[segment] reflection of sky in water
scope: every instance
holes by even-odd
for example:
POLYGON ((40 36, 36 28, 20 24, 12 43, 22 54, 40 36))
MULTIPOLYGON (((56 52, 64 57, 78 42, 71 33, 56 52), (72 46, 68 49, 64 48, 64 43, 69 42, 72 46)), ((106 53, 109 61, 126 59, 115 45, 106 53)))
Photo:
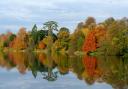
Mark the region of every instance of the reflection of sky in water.
MULTIPOLYGON (((61 75, 59 75, 59 77, 56 81, 52 82, 49 82, 43 79, 42 76, 37 76, 36 80, 32 75, 31 72, 27 72, 25 75, 21 75, 16 69, 12 69, 8 71, 5 70, 0 68, 0 89, 112 89, 112 87, 111 86, 104 83, 96 83, 90 86, 88 85, 83 81, 77 79, 75 75, 71 73, 63 76, 61 75)), ((38 75, 40 75, 39 73, 38 75)))

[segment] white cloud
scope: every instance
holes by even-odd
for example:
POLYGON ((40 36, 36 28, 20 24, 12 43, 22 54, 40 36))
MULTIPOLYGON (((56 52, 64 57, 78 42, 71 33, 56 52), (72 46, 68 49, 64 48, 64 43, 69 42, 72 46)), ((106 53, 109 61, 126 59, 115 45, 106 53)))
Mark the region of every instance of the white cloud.
MULTIPOLYGON (((93 16, 100 21, 108 17, 112 16, 118 18, 125 16, 128 16, 128 12, 126 12, 128 8, 128 0, 89 0, 24 0, 26 1, 20 0, 2 0, 0 4, 0 20, 1 18, 0 23, 1 24, 4 22, 4 24, 7 26, 8 24, 15 25, 19 26, 20 24, 22 25, 29 26, 34 23, 41 24, 45 21, 50 20, 54 20, 58 21, 61 25, 68 26, 71 28, 79 21, 84 20, 89 16, 93 16), (15 23, 10 23, 12 22, 17 22, 15 23)), ((0 29, 7 29, 7 27, 3 26, 5 27, 1 27, 4 25, 0 25, 0 29)), ((11 27, 12 29, 16 29, 15 27, 11 27)))

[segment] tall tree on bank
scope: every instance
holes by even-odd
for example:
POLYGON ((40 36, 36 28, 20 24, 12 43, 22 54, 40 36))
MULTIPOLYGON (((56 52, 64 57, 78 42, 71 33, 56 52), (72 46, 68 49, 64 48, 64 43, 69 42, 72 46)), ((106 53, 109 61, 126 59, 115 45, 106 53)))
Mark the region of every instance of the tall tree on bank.
POLYGON ((33 40, 34 45, 37 44, 38 39, 37 28, 36 24, 35 24, 32 29, 31 35, 33 40))
POLYGON ((53 21, 49 21, 47 22, 46 22, 42 25, 44 25, 44 29, 47 30, 48 30, 48 36, 52 36, 52 34, 54 30, 57 31, 58 31, 58 28, 57 30, 58 26, 57 22, 53 21))
POLYGON ((58 31, 58 26, 57 22, 53 21, 47 21, 49 22, 45 22, 44 25, 43 23, 44 27, 43 26, 44 30, 48 30, 48 44, 47 45, 48 51, 51 51, 51 47, 53 43, 53 31, 58 31))

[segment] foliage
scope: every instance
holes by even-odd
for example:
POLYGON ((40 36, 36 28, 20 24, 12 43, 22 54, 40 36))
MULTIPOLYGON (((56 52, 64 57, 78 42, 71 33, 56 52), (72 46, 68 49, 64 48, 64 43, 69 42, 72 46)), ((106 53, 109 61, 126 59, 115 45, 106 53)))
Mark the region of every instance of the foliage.
POLYGON ((8 49, 8 48, 20 50, 32 49, 30 50, 39 49, 46 49, 50 52, 51 51, 58 51, 67 52, 71 54, 74 54, 74 52, 79 51, 84 51, 84 53, 97 51, 96 52, 96 54, 98 53, 106 55, 114 55, 123 56, 127 54, 128 52, 128 20, 126 17, 117 20, 112 17, 111 17, 100 23, 96 23, 96 21, 94 17, 89 17, 83 22, 78 23, 78 24, 74 32, 72 33, 70 33, 69 29, 66 27, 61 27, 58 32, 58 23, 54 21, 48 21, 43 24, 43 28, 42 26, 41 29, 38 28, 36 24, 33 26, 31 31, 27 32, 26 30, 27 29, 23 27, 19 29, 18 33, 15 35, 14 33, 10 32, 5 33, 0 35, 0 50, 8 49))
POLYGON ((43 28, 46 30, 48 30, 48 35, 51 36, 52 36, 52 31, 55 31, 53 30, 58 31, 57 26, 58 28, 58 26, 57 22, 53 21, 47 21, 49 22, 45 22, 43 25, 45 26, 43 28))
POLYGON ((41 49, 45 49, 46 45, 44 44, 43 40, 39 42, 38 48, 41 49))
POLYGON ((99 51, 103 51, 105 53, 103 54, 110 55, 120 55, 120 56, 125 54, 126 52, 127 54, 128 42, 128 22, 127 18, 123 18, 123 19, 115 21, 110 24, 106 27, 107 29, 106 36, 103 40, 99 42, 99 44, 101 47, 100 46, 99 51))
POLYGON ((85 40, 84 44, 83 45, 83 51, 89 52, 90 51, 95 51, 96 49, 96 38, 94 32, 92 32, 94 31, 90 32, 85 40))
POLYGON ((69 29, 65 27, 61 27, 63 28, 60 28, 59 32, 57 34, 57 38, 58 38, 54 43, 52 49, 52 50, 59 51, 63 51, 61 50, 65 51, 68 50, 69 34, 70 35, 69 29))
POLYGON ((21 27, 15 39, 14 40, 13 48, 19 49, 23 50, 21 49, 26 49, 28 46, 28 42, 27 44, 28 40, 28 35, 26 31, 26 28, 22 27, 22 29, 21 27))

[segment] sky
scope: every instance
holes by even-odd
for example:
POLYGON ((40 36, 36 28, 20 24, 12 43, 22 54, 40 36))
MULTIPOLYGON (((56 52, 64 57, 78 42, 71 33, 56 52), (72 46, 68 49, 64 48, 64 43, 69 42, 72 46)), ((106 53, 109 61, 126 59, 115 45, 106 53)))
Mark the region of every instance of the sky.
POLYGON ((109 17, 114 17, 115 19, 119 19, 128 16, 128 0, 1 0, 0 3, 0 33, 3 33, 8 31, 9 30, 13 32, 17 32, 20 27, 25 27, 28 29, 26 30, 31 30, 32 27, 35 23, 40 28, 42 27, 44 22, 53 20, 58 22, 58 24, 60 27, 64 27, 65 26, 69 28, 71 30, 69 31, 74 31, 75 28, 79 22, 84 21, 85 21, 88 16, 92 16, 95 17, 96 21, 99 22, 100 22, 108 18, 109 17))

